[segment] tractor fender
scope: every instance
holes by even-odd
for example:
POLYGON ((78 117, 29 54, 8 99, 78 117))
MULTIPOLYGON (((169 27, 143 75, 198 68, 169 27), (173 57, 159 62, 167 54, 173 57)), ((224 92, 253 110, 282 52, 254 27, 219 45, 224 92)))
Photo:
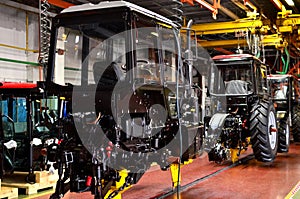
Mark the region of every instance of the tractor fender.
POLYGON ((210 129, 215 130, 220 127, 223 127, 225 120, 228 115, 231 115, 227 113, 217 113, 213 115, 209 122, 209 128, 212 128, 210 129))
POLYGON ((210 119, 208 128, 205 132, 204 145, 204 149, 207 153, 208 152, 217 144, 218 139, 221 134, 223 126, 225 122, 226 117, 231 114, 225 113, 216 113, 210 119))

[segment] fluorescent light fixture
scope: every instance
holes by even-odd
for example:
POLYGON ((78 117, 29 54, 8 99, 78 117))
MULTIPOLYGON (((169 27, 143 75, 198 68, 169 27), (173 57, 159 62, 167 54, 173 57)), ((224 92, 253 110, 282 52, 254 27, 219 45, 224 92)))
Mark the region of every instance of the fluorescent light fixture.
POLYGON ((293 0, 285 0, 285 1, 288 5, 292 7, 296 5, 294 3, 293 0))

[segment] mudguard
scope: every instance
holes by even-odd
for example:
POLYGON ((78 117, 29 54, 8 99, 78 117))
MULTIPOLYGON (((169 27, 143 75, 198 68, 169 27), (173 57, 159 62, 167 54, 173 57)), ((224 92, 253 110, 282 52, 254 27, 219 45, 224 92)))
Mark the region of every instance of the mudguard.
POLYGON ((211 117, 207 131, 205 133, 204 145, 204 149, 206 152, 210 152, 212 148, 216 145, 217 141, 221 134, 223 126, 224 126, 225 120, 228 115, 231 115, 227 113, 216 113, 211 117))

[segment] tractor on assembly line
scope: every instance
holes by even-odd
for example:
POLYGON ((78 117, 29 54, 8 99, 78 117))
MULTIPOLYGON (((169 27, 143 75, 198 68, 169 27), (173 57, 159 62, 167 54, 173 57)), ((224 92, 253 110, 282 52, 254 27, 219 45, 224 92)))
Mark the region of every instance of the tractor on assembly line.
POLYGON ((272 97, 274 102, 277 113, 278 126, 279 130, 279 146, 283 146, 279 151, 283 152, 287 152, 289 148, 289 141, 292 140, 295 142, 300 142, 300 108, 298 99, 299 93, 298 78, 292 75, 288 74, 273 74, 268 76, 269 82, 270 80, 272 97), (292 135, 292 138, 289 136, 292 135))
POLYGON ((272 99, 270 97, 270 90, 267 78, 267 74, 268 70, 267 66, 254 56, 245 54, 238 54, 234 55, 220 55, 213 58, 214 64, 209 71, 210 77, 208 82, 209 95, 205 121, 205 129, 204 150, 208 152, 209 160, 220 163, 224 161, 230 160, 235 163, 238 159, 240 154, 244 151, 251 145, 256 159, 263 162, 271 162, 275 159, 278 147, 282 146, 277 144, 279 143, 276 119, 276 114, 272 99))
MULTIPOLYGON (((54 162, 59 174, 55 192, 50 198, 61 198, 67 191, 76 192, 90 191, 97 198, 113 198, 138 181, 154 161, 164 170, 175 164, 174 168, 192 158, 197 157, 202 145, 203 129, 201 124, 200 101, 202 77, 192 64, 193 58, 189 57, 183 61, 181 50, 181 42, 179 38, 179 27, 169 19, 148 10, 124 1, 105 1, 95 5, 85 4, 68 8, 64 10, 53 19, 52 24, 51 41, 46 81, 39 84, 45 91, 45 95, 54 96, 59 100, 60 108, 57 129, 58 135, 57 140, 47 147, 47 158, 50 162, 54 162)), ((175 173, 173 182, 176 187, 180 181, 175 173)))

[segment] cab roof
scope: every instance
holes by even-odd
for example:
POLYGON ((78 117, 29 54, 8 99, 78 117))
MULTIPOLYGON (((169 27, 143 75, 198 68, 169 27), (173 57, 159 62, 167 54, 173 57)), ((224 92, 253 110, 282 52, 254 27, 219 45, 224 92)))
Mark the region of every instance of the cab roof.
POLYGON ((126 7, 133 11, 137 12, 150 17, 158 20, 162 22, 177 28, 179 27, 169 19, 156 13, 149 10, 141 7, 132 3, 124 1, 103 1, 97 4, 88 3, 80 5, 72 6, 71 6, 63 10, 61 13, 69 13, 82 11, 93 10, 98 10, 111 8, 126 7))
POLYGON ((283 74, 285 75, 279 74, 270 74, 272 75, 268 75, 267 78, 270 79, 283 79, 288 77, 292 77, 292 75, 288 74, 283 74))
POLYGON ((0 82, 0 90, 3 89, 32 89, 37 87, 37 84, 35 83, 19 82, 0 82))
POLYGON ((253 60, 253 59, 261 61, 259 59, 252 55, 248 54, 233 54, 231 55, 219 55, 212 57, 213 61, 225 61, 223 62, 230 61, 237 61, 241 60, 239 61, 246 60, 253 60))

